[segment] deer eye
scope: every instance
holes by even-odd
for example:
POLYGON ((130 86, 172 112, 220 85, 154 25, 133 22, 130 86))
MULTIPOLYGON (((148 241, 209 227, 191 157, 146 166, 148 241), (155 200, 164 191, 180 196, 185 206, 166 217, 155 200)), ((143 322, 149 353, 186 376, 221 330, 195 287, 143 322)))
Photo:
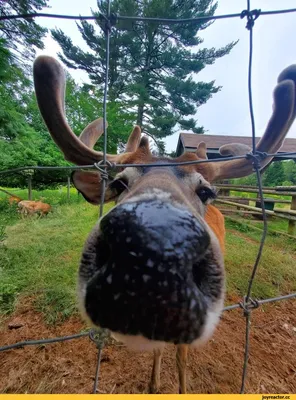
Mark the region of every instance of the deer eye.
POLYGON ((123 178, 119 178, 121 179, 116 179, 112 181, 109 185, 109 188, 112 190, 116 191, 117 195, 120 195, 124 190, 128 189, 128 183, 127 179, 123 178))
POLYGON ((201 187, 197 189, 196 193, 199 197, 202 202, 205 203, 209 200, 212 200, 216 198, 217 196, 217 194, 215 190, 211 188, 207 187, 201 187))

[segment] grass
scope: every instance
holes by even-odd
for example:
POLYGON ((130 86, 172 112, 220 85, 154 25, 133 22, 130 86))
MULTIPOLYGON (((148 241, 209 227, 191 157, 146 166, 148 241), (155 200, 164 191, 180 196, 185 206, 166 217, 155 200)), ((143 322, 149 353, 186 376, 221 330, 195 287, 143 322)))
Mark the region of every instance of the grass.
MULTIPOLYGON (((15 208, 9 206, 4 200, 0 201, 0 225, 4 226, 0 234, 0 314, 4 315, 13 311, 17 302, 24 298, 29 297, 33 298, 36 309, 43 312, 48 323, 56 323, 76 313, 76 279, 80 256, 83 245, 90 231, 97 221, 98 215, 98 208, 77 199, 77 194, 73 191, 73 199, 72 204, 63 204, 63 192, 53 191, 45 191, 48 197, 52 196, 55 205, 53 212, 44 218, 19 219, 15 208)), ((296 291, 296 271, 295 267, 296 251, 294 241, 284 237, 269 235, 267 239, 262 258, 254 285, 253 296, 260 298, 271 297, 296 291)), ((229 294, 241 296, 245 294, 249 278, 257 253, 261 236, 260 231, 252 229, 250 225, 244 223, 227 220, 227 236, 225 265, 227 273, 227 290, 229 294)), ((113 204, 105 206, 106 212, 113 204)))
MULTIPOLYGON (((71 204, 81 202, 85 202, 82 196, 78 194, 77 190, 73 187, 70 188, 70 197, 68 201, 67 196, 67 187, 62 186, 58 189, 33 190, 32 191, 32 200, 42 200, 43 202, 51 204, 53 207, 64 204, 71 204)), ((28 199, 28 190, 26 189, 13 188, 13 189, 9 188, 1 187, 6 190, 10 193, 21 198, 21 199, 26 200, 28 199)), ((8 196, 4 193, 0 191, 0 202, 7 200, 8 196)))
POLYGON ((43 219, 32 218, 19 221, 13 225, 7 227, 6 232, 7 237, 0 249, 0 309, 3 313, 12 311, 19 295, 33 296, 36 300, 36 308, 45 314, 48 322, 54 322, 62 320, 75 312, 76 308, 76 277, 81 251, 88 234, 96 222, 98 215, 98 209, 85 203, 60 206, 55 212, 43 219))
MULTIPOLYGON (((45 218, 32 217, 24 220, 19 219, 15 206, 11 206, 3 199, 0 203, 0 254, 0 314, 10 313, 14 309, 17 299, 24 296, 33 296, 35 300, 35 307, 45 313, 48 322, 55 322, 63 319, 76 312, 76 276, 81 250, 88 234, 98 218, 98 208, 90 205, 83 200, 78 199, 77 192, 71 191, 72 204, 64 204, 63 191, 46 190, 41 192, 42 195, 46 194, 48 199, 55 199, 50 204, 55 204, 53 212, 45 218)), ((22 190, 12 192, 22 196, 22 190)))
MULTIPOLYGON (((296 291, 296 272, 295 267, 296 255, 295 240, 279 235, 267 235, 262 257, 256 276, 253 287, 253 296, 259 298, 271 297, 296 291)), ((240 295, 246 293, 249 278, 257 255, 262 234, 259 230, 252 229, 252 225, 248 225, 238 221, 236 222, 226 218, 226 223, 227 241, 225 263, 227 274, 227 287, 228 293, 240 295)))
MULTIPOLYGON (((242 197, 247 198, 251 200, 249 203, 250 206, 256 206, 256 201, 258 201, 257 197, 257 193, 252 193, 241 191, 242 192, 234 191, 230 191, 230 196, 237 197, 242 197)), ((267 198, 281 200, 287 200, 291 201, 291 196, 278 195, 270 194, 265 194, 264 197, 267 198)), ((289 204, 281 203, 276 203, 275 206, 277 208, 290 209, 290 205, 289 204)), ((269 188, 272 189, 272 188, 273 187, 269 188)))

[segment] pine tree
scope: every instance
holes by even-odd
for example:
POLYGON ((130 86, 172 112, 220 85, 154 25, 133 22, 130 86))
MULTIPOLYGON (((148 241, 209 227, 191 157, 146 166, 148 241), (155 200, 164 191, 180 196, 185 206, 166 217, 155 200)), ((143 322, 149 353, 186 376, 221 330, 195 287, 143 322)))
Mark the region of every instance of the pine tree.
MULTIPOLYGON (((35 54, 35 49, 37 48, 44 49, 44 44, 42 40, 48 30, 42 27, 32 19, 15 19, 13 20, 4 20, 0 21, 0 33, 1 39, 4 39, 6 43, 6 47, 10 49, 13 53, 18 55, 18 59, 23 63, 34 60, 35 54)), ((0 16, 6 16, 18 14, 24 14, 35 13, 48 6, 48 0, 10 0, 8 1, 0 1, 0 16)))
MULTIPOLYGON (((136 109, 137 118, 135 122, 151 134, 160 139, 172 134, 176 126, 198 133, 204 133, 204 128, 198 126, 194 116, 200 106, 210 99, 213 94, 219 91, 221 87, 215 86, 215 82, 202 82, 196 81, 193 75, 198 73, 205 67, 214 63, 216 59, 228 54, 236 43, 233 42, 220 49, 210 48, 199 48, 203 41, 198 34, 209 26, 211 22, 199 22, 173 25, 167 24, 126 21, 119 21, 112 32, 110 44, 109 100, 125 100, 130 108, 136 109)), ((59 56, 68 67, 81 69, 87 72, 92 82, 102 90, 105 70, 105 40, 103 31, 92 24, 84 21, 77 25, 82 36, 89 47, 90 51, 84 51, 72 43, 71 39, 58 29, 52 31, 52 35, 60 45, 63 51, 59 56)), ((202 16, 213 16, 218 4, 210 0, 134 0, 113 0, 111 12, 119 15, 168 18, 192 18, 202 16)), ((99 0, 98 4, 101 11, 106 13, 106 0, 99 0)), ((96 25, 102 25, 98 18, 96 25)))

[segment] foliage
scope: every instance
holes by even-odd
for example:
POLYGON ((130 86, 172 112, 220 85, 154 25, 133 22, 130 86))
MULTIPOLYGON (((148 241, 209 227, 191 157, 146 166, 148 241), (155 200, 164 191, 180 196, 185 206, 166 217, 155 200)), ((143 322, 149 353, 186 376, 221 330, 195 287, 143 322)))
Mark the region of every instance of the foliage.
POLYGON ((283 163, 285 176, 285 179, 290 182, 290 184, 296 185, 296 162, 292 160, 290 160, 288 161, 283 163))
MULTIPOLYGON (((268 167, 264 172, 262 176, 262 181, 264 186, 289 186, 296 185, 296 163, 292 159, 288 161, 278 161, 274 162, 270 165, 268 167)), ((243 178, 232 180, 231 179, 231 183, 237 184, 241 184, 253 186, 257 186, 257 179, 255 173, 251 175, 243 178)))
MULTIPOLYGON (((0 86, 0 137, 1 169, 3 170, 22 166, 39 165, 50 165, 65 164, 63 157, 50 138, 42 121, 34 128, 34 119, 32 115, 34 109, 35 114, 38 112, 36 102, 33 96, 32 85, 20 68, 13 64, 8 66, 7 72, 0 86)), ((1 176, 1 185, 25 185, 27 181, 26 176, 21 174, 15 174, 13 175, 1 176)), ((37 173, 35 178, 35 182, 44 183, 48 182, 49 175, 37 173)), ((35 120, 41 117, 35 116, 35 120)))
MULTIPOLYGON (((7 67, 3 72, 3 78, 0 87, 0 150, 2 157, 0 169, 4 170, 24 166, 45 166, 70 165, 64 158, 61 152, 51 138, 41 117, 33 90, 31 81, 27 79, 22 70, 18 66, 9 63, 9 51, 2 65, 7 67)), ((102 114, 102 95, 91 85, 78 86, 69 75, 66 95, 67 115, 74 132, 79 135, 87 124, 98 118, 98 114, 102 114)), ((119 145, 128 138, 130 124, 135 115, 126 111, 122 104, 114 102, 108 104, 108 118, 110 127, 108 131, 108 143, 107 148, 109 152, 116 152, 119 145)), ((47 185, 54 185, 66 181, 69 171, 36 171, 33 177, 34 186, 41 188, 47 185)), ((27 176, 20 173, 1 177, 1 185, 22 186, 27 185, 27 176)), ((102 142, 96 147, 102 149, 102 142)))
MULTIPOLYGON (((70 164, 65 161, 61 152, 51 138, 41 117, 33 90, 31 71, 24 65, 28 60, 31 64, 35 54, 35 48, 44 48, 42 40, 47 31, 32 20, 6 20, 0 22, 0 133, 1 170, 10 169, 25 166, 65 166, 70 164)), ((102 93, 90 85, 78 86, 68 74, 68 85, 66 95, 68 118, 75 133, 79 135, 88 123, 102 115, 102 93)), ((126 111, 124 100, 119 103, 115 102, 108 103, 108 116, 109 124, 107 149, 111 152, 116 152, 122 141, 126 140, 131 124, 135 117, 133 113, 126 111)), ((0 15, 10 15, 18 13, 33 13, 47 6, 49 0, 0 1, 0 15)), ((34 187, 43 188, 49 185, 53 186, 66 181, 69 171, 36 171, 33 177, 34 187)), ((25 174, 1 175, 1 185, 26 187, 27 183, 27 178, 25 174)), ((101 148, 103 144, 99 144, 96 148, 101 148)))
MULTIPOLYGON (((75 133, 79 135, 88 124, 103 114, 103 92, 98 90, 94 85, 85 84, 81 86, 77 85, 70 75, 68 75, 66 91, 66 111, 69 123, 75 133)), ((113 101, 108 103, 107 107, 108 131, 107 152, 116 153, 118 148, 122 142, 126 144, 135 115, 135 114, 126 110, 124 101, 120 102, 113 101)), ((103 150, 103 139, 95 147, 96 149, 103 150)))
MULTIPOLYGON (((13 20, 6 20, 0 21, 0 34, 1 38, 6 40, 6 47, 13 51, 15 61, 17 59, 23 63, 30 61, 35 57, 35 48, 43 49, 44 47, 43 39, 48 29, 42 27, 36 23, 34 19, 15 19, 13 20)), ((35 13, 48 6, 48 0, 22 0, 20 1, 14 0, 8 1, 0 1, 0 16, 6 16, 20 14, 35 13)))
MULTIPOLYGON (((162 25, 158 23, 153 23, 126 21, 119 21, 111 36, 110 51, 109 94, 111 101, 118 100, 126 102, 129 108, 136 110, 137 118, 137 124, 141 126, 161 142, 164 137, 172 134, 176 125, 185 129, 192 129, 196 134, 205 132, 191 116, 196 114, 198 107, 205 103, 212 95, 221 89, 213 82, 200 82, 195 80, 193 73, 197 74, 208 65, 214 64, 215 60, 229 53, 235 44, 233 42, 219 49, 211 48, 200 48, 203 40, 197 35, 211 24, 210 22, 193 23, 174 25, 162 25)), ((60 45, 63 51, 59 56, 68 67, 81 69, 87 72, 92 82, 100 88, 103 86, 105 70, 105 38, 102 30, 97 30, 94 25, 83 20, 78 26, 79 31, 89 47, 89 51, 84 51, 72 43, 72 40, 59 29, 52 30, 52 35, 60 45)), ((212 0, 205 0, 201 1, 191 0, 182 1, 176 0, 167 0, 160 2, 156 0, 149 0, 142 2, 135 0, 116 0, 112 2, 111 11, 121 15, 148 17, 183 18, 192 18, 200 16, 213 16, 218 5, 212 0)), ((98 4, 101 11, 106 12, 107 0, 100 0, 98 4)), ((102 22, 98 19, 95 24, 102 26, 102 22)))
POLYGON ((269 165, 266 171, 263 176, 263 184, 266 186, 277 186, 281 185, 284 181, 285 180, 285 176, 283 164, 282 162, 274 162, 270 165, 269 165))

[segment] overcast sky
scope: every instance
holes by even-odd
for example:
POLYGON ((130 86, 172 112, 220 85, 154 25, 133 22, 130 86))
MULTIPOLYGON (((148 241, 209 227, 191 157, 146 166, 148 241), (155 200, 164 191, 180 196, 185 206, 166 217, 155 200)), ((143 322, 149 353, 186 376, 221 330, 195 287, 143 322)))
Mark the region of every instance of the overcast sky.
MULTIPOLYGON (((249 47, 249 33, 245 27, 247 21, 237 18, 218 20, 208 28, 201 33, 204 47, 221 47, 234 40, 240 40, 229 55, 217 60, 215 64, 207 67, 195 78, 201 81, 208 81, 215 80, 217 85, 222 86, 222 90, 216 94, 204 105, 200 107, 197 116, 199 124, 205 127, 209 134, 232 135, 247 136, 251 134, 248 103, 247 80, 248 53, 249 47)), ((272 92, 276 83, 277 77, 281 70, 290 64, 296 63, 296 13, 269 16, 261 16, 256 20, 254 30, 253 81, 253 96, 256 126, 256 135, 261 137, 271 113, 272 101, 272 92)), ((46 10, 52 13, 78 15, 90 15, 90 9, 96 9, 96 0, 50 0, 51 9, 46 10)), ((86 49, 86 45, 80 35, 74 21, 46 19, 42 18, 39 22, 44 26, 51 28, 58 27, 71 37, 74 44, 86 49)), ((251 0, 251 9, 258 8, 265 10, 295 7, 295 0, 251 0)), ((218 8, 216 14, 240 13, 246 6, 247 0, 218 0, 218 8)), ((56 57, 59 47, 49 34, 45 41, 45 50, 37 53, 51 55, 56 57)), ((175 150, 178 137, 178 133, 166 139, 167 150, 175 150)), ((87 75, 80 71, 70 70, 71 74, 76 80, 81 82, 87 80, 87 75)), ((296 137, 296 127, 295 122, 287 137, 296 137)))

